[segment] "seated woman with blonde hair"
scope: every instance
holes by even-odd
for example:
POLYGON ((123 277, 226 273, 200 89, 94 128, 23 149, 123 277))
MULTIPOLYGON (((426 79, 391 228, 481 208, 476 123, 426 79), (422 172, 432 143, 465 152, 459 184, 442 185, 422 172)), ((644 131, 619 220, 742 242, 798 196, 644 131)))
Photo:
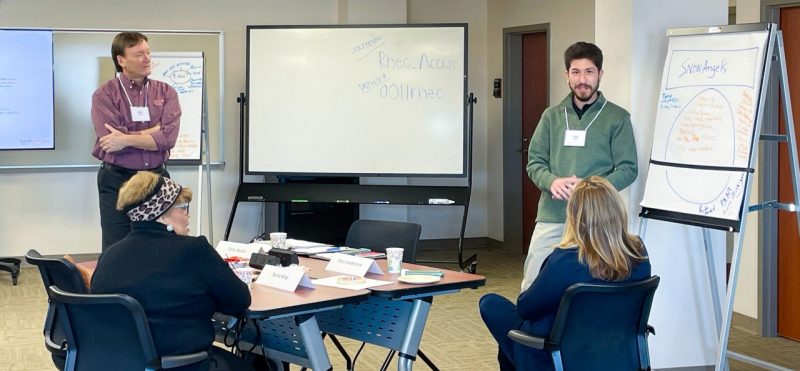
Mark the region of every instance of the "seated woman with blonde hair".
POLYGON ((550 333, 561 298, 568 287, 576 283, 633 282, 644 280, 651 276, 651 267, 644 244, 638 237, 627 232, 627 213, 619 194, 609 182, 597 175, 582 180, 576 186, 567 204, 565 231, 561 242, 544 262, 540 273, 530 287, 519 295, 516 305, 507 299, 496 294, 488 294, 482 297, 479 304, 481 316, 499 346, 498 360, 501 370, 529 369, 534 370, 551 370, 555 367, 548 352, 525 348, 526 356, 515 358, 513 341, 506 334, 513 329, 520 329, 535 336, 545 337, 550 333), (524 359, 526 364, 515 365, 513 360, 524 359))
POLYGON ((211 319, 215 312, 238 316, 245 313, 251 302, 249 290, 215 251, 206 238, 189 236, 189 203, 192 197, 191 190, 183 187, 171 179, 141 170, 121 187, 118 198, 117 209, 126 211, 131 221, 131 232, 123 239, 112 245, 101 254, 92 278, 91 293, 127 294, 137 300, 146 313, 157 352, 162 355, 183 354, 208 350, 211 357, 205 362, 180 368, 180 370, 200 370, 253 369, 231 353, 212 345, 215 335, 211 319))

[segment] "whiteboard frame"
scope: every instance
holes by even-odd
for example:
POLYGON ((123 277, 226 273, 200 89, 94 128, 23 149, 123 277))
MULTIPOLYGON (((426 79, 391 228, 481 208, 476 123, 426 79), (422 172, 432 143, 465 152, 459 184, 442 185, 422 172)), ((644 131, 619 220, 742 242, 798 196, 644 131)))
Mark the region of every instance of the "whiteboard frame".
POLYGON ((468 147, 468 136, 470 135, 468 121, 468 62, 468 33, 469 29, 467 23, 436 23, 424 24, 358 24, 336 25, 248 25, 246 32, 246 91, 247 103, 244 115, 244 143, 240 143, 240 150, 244 153, 239 157, 244 159, 243 169, 246 175, 304 176, 323 177, 417 177, 424 178, 428 177, 445 178, 466 178, 468 171, 469 161, 471 154, 468 147), (362 28, 366 29, 373 28, 436 28, 434 27, 449 28, 463 28, 464 40, 463 50, 464 54, 462 101, 462 155, 461 172, 456 174, 426 173, 342 173, 326 172, 322 173, 310 172, 297 172, 271 171, 267 172, 250 170, 249 151, 250 139, 249 135, 250 79, 250 42, 251 30, 266 29, 343 29, 362 28))

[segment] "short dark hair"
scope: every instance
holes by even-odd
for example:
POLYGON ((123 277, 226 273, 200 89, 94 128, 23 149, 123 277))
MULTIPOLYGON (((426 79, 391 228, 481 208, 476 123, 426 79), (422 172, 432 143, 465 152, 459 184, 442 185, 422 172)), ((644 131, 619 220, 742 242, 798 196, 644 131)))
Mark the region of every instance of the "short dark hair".
POLYGON ((588 59, 594 63, 598 70, 602 70, 603 58, 602 50, 594 44, 585 42, 576 42, 576 43, 567 48, 564 54, 565 70, 569 70, 572 61, 578 59, 588 59))
POLYGON ((135 46, 144 41, 148 41, 148 38, 144 34, 137 32, 123 32, 116 35, 112 41, 111 52, 113 62, 117 72, 122 72, 122 69, 117 60, 117 56, 124 56, 125 49, 135 46))

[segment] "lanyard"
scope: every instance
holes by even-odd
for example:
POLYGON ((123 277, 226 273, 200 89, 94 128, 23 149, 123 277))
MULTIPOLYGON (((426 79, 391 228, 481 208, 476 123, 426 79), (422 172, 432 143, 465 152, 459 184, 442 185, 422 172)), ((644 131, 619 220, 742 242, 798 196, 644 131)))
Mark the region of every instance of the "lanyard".
MULTIPOLYGON (((118 78, 119 83, 122 88, 123 92, 127 99, 131 108, 133 108, 134 107, 130 98, 121 80, 118 75, 117 79, 118 78)), ((147 100, 149 81, 144 85, 145 95, 145 106, 147 106, 147 100)))
MULTIPOLYGON (((608 101, 606 99, 598 112, 595 116, 590 122, 588 126, 584 130, 584 132, 588 131, 589 127, 593 124, 600 114, 608 101)), ((565 104, 564 108, 565 120, 567 130, 570 130, 569 127, 567 112, 567 108, 565 104)))

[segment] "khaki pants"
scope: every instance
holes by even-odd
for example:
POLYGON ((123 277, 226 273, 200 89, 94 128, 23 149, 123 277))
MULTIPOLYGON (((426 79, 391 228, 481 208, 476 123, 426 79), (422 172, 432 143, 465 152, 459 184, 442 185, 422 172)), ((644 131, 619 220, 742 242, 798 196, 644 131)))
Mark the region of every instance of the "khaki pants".
POLYGON ((538 275, 542 264, 547 257, 551 254, 555 246, 561 241, 564 230, 564 223, 548 223, 538 222, 535 226, 523 269, 524 275, 521 285, 521 291, 526 291, 538 275))

